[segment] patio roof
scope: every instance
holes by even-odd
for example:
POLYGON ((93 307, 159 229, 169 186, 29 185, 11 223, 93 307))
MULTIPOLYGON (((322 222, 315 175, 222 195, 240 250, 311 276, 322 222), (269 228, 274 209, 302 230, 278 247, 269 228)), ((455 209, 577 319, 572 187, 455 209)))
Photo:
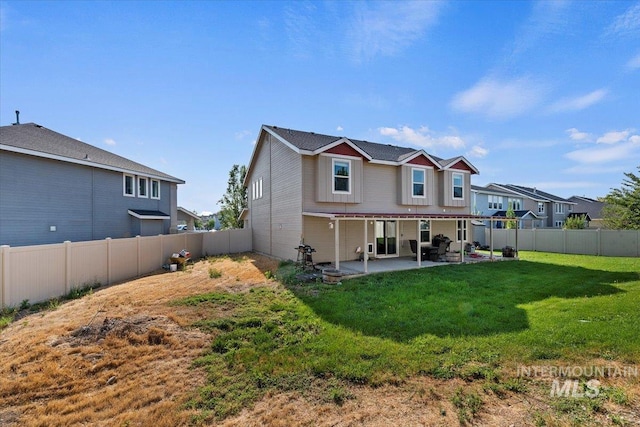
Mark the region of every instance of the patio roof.
POLYGON ((405 219, 409 220, 414 219, 449 220, 460 220, 464 219, 475 220, 502 220, 503 218, 488 216, 482 216, 467 214, 450 214, 444 213, 440 214, 426 213, 346 213, 324 212, 303 212, 303 216, 308 216, 342 220, 357 220, 382 218, 387 219, 405 219))

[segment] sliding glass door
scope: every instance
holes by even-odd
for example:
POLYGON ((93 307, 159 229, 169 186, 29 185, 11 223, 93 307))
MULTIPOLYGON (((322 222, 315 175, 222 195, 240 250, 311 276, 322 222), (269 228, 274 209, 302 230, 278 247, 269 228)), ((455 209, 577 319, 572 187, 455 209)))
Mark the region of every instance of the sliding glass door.
POLYGON ((397 256, 398 253, 397 248, 397 221, 385 220, 376 220, 375 227, 376 249, 376 256, 397 256))

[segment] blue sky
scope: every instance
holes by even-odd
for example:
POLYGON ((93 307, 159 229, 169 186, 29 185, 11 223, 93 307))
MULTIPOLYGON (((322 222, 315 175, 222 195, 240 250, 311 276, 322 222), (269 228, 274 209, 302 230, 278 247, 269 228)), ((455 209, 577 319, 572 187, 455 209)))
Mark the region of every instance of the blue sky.
POLYGON ((495 182, 534 186, 560 196, 602 196, 621 185, 625 172, 636 172, 640 161, 640 1, 513 1, 324 2, 123 1, 0 1, 0 125, 14 123, 16 110, 21 110, 21 123, 34 122, 186 180, 177 193, 179 206, 198 211, 217 211, 232 164, 248 164, 260 126, 264 124, 420 148, 439 157, 466 156, 481 172, 471 181, 478 185, 495 182))

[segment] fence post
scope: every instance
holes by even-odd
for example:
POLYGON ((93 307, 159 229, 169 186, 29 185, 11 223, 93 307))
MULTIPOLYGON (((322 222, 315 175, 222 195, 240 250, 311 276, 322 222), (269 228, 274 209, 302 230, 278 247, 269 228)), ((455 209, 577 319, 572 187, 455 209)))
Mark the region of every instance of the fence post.
POLYGON ((141 276, 141 248, 140 241, 141 237, 140 235, 136 235, 136 249, 137 269, 137 276, 141 276))
POLYGON ((532 244, 533 248, 532 249, 533 251, 537 251, 536 233, 537 228, 533 228, 532 231, 532 244))
POLYGON ((70 241, 64 241, 65 259, 65 294, 69 293, 71 289, 72 262, 70 241))
POLYGON ((567 240, 567 231, 564 227, 562 230, 563 234, 563 252, 561 253, 566 254, 567 252, 567 244, 566 246, 567 240))
POLYGON ((596 255, 600 256, 602 252, 601 247, 601 234, 600 229, 599 227, 596 231, 596 240, 597 246, 596 251, 596 255))
POLYGON ((112 277, 112 259, 111 238, 107 236, 106 240, 107 248, 107 284, 110 285, 112 281, 111 279, 112 277))
POLYGON ((6 290, 9 286, 9 272, 10 268, 9 259, 10 245, 2 245, 0 248, 0 308, 4 308, 8 305, 6 303, 8 298, 6 290))

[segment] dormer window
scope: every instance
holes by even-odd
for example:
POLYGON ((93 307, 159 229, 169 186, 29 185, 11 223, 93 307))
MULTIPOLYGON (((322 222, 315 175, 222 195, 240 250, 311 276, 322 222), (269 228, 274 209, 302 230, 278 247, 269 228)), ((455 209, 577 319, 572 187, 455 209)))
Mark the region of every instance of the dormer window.
POLYGON ((425 170, 421 169, 413 168, 412 171, 412 196, 421 198, 425 197, 425 191, 426 183, 425 181, 426 177, 425 170))
POLYGON ((351 194, 351 160, 336 159, 332 159, 333 168, 333 193, 340 193, 351 194))

